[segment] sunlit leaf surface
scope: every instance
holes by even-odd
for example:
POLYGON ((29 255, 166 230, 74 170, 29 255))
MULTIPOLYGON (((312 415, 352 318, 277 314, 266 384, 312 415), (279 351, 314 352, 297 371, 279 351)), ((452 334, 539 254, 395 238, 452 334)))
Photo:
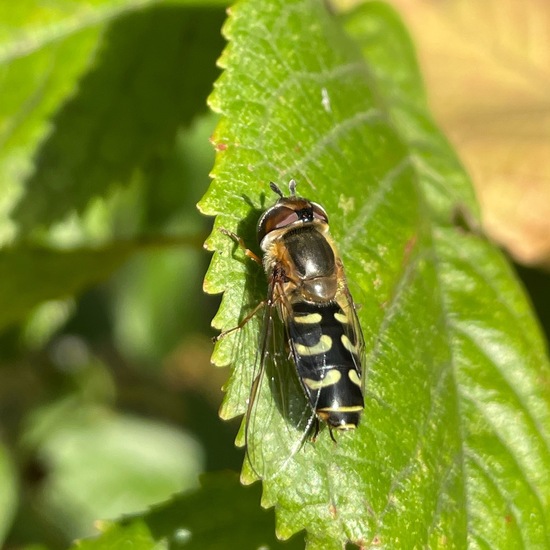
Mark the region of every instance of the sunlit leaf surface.
MULTIPOLYGON (((326 206, 333 234, 340 248, 365 335, 367 347, 366 406, 362 424, 355 433, 340 434, 334 446, 326 430, 296 453, 279 473, 263 481, 263 504, 276 506, 278 535, 284 537, 306 528, 309 548, 341 548, 347 540, 363 546, 412 547, 544 547, 549 543, 550 485, 550 442, 549 369, 539 332, 523 295, 503 257, 479 233, 477 208, 468 179, 427 113, 409 39, 395 15, 383 4, 371 3, 341 21, 328 14, 318 1, 298 0, 290 2, 239 2, 224 29, 229 42, 221 61, 224 70, 210 103, 223 116, 213 137, 217 152, 213 183, 200 204, 201 211, 216 216, 215 229, 207 244, 215 253, 204 285, 208 292, 225 292, 214 326, 221 329, 233 328, 265 295, 266 283, 261 269, 247 259, 217 228, 233 229, 256 251, 254 228, 260 212, 275 201, 267 182, 297 179, 299 193, 326 206)), ((222 413, 227 418, 245 412, 258 345, 259 319, 219 343, 212 359, 219 365, 233 365, 222 413)), ((264 457, 286 452, 288 422, 267 394, 258 406, 257 415, 274 415, 273 432, 260 434, 264 457)), ((246 469, 242 477, 249 481, 255 474, 246 469)))

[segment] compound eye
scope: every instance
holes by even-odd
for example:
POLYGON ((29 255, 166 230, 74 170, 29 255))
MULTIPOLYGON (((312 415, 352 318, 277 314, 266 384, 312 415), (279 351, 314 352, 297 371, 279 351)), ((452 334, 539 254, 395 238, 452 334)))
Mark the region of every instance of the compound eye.
POLYGON ((312 206, 314 219, 317 219, 323 222, 328 224, 328 216, 326 212, 323 208, 323 207, 316 203, 311 203, 312 206))
POLYGON ((287 226, 299 220, 300 219, 296 211, 282 206, 273 218, 273 225, 272 229, 279 229, 287 226))
POLYGON ((270 209, 260 218, 258 226, 258 241, 261 242, 268 233, 276 229, 280 229, 294 222, 299 220, 299 216, 293 209, 279 205, 276 205, 270 209))

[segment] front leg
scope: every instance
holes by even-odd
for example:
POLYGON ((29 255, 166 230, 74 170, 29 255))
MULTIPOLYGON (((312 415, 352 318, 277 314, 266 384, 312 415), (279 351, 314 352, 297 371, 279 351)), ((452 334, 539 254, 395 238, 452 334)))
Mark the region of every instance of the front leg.
MULTIPOLYGON (((263 300, 236 326, 220 333, 220 334, 213 338, 213 343, 217 342, 231 333, 244 327, 258 311, 268 304, 268 300, 263 300)), ((260 265, 263 265, 261 259, 245 245, 244 240, 235 233, 231 231, 221 228, 219 231, 233 240, 244 252, 246 256, 260 265)))
POLYGON ((258 257, 251 249, 247 248, 242 238, 235 233, 228 230, 221 228, 223 229, 219 229, 220 232, 234 240, 239 247, 244 251, 245 255, 260 265, 262 265, 262 261, 260 257, 258 257))

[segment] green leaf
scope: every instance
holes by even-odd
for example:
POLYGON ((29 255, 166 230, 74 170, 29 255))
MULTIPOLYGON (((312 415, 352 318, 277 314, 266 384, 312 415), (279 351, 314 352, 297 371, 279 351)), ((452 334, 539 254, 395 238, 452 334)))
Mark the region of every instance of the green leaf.
POLYGON ((161 158, 155 158, 145 169, 147 192, 146 200, 147 216, 147 225, 150 231, 166 230, 167 226, 172 234, 196 233, 199 228, 206 233, 210 223, 196 210, 196 204, 204 192, 214 160, 214 150, 208 146, 208 141, 214 130, 218 118, 211 111, 204 116, 199 116, 194 119, 190 127, 179 130, 174 147, 161 158), (182 194, 182 182, 185 182, 185 194, 182 194))
POLYGON ((274 517, 272 513, 267 513, 259 508, 259 488, 242 488, 233 474, 224 473, 203 475, 201 479, 201 489, 190 493, 180 495, 142 515, 128 518, 115 523, 104 523, 101 528, 103 532, 98 538, 79 542, 74 546, 80 550, 104 550, 120 548, 124 544, 145 550, 165 548, 185 548, 189 550, 224 550, 228 548, 238 548, 244 550, 262 548, 286 548, 290 550, 304 546, 298 537, 289 543, 283 544, 273 536, 274 517))
POLYGON ((437 288, 441 295, 446 337, 451 355, 451 368, 456 390, 462 453, 459 464, 466 502, 463 514, 467 530, 467 544, 472 547, 542 547, 550 545, 550 479, 547 474, 550 467, 550 371, 542 336, 532 312, 511 268, 496 247, 477 235, 477 210, 470 187, 454 155, 425 111, 421 88, 414 64, 406 64, 402 50, 395 50, 396 37, 385 32, 380 23, 391 21, 399 25, 395 14, 384 4, 367 4, 349 18, 347 27, 360 43, 367 62, 375 68, 379 89, 387 100, 387 106, 393 122, 409 147, 428 214, 431 219, 432 252, 437 276, 437 288), (447 222, 460 215, 473 232, 464 231, 457 222, 453 228, 447 222), (416 88, 420 93, 408 93, 416 88))
POLYGON ((221 49, 220 27, 223 20, 223 10, 175 5, 165 5, 119 17, 109 27, 102 40, 94 67, 80 82, 76 93, 55 116, 53 133, 42 144, 37 155, 35 171, 28 180, 26 191, 14 212, 14 218, 23 231, 59 220, 73 210, 82 211, 92 197, 104 195, 113 183, 126 183, 134 170, 171 147, 178 127, 189 122, 202 109, 216 74, 215 60, 221 49))
POLYGON ((177 141, 178 145, 162 163, 157 163, 148 171, 147 193, 143 200, 147 209, 147 226, 150 231, 167 231, 174 235, 197 235, 193 249, 156 250, 148 251, 134 258, 114 279, 112 289, 112 319, 117 347, 129 357, 147 359, 158 367, 163 356, 181 342, 182 335, 201 330, 207 332, 213 309, 204 307, 204 296, 196 291, 200 286, 208 258, 200 248, 207 231, 207 221, 194 207, 204 190, 214 158, 214 152, 208 145, 208 138, 214 130, 215 118, 210 116, 197 121, 189 131, 179 133, 177 141), (186 184, 185 194, 182 194, 182 181, 186 184))
MULTIPOLYGON (((235 6, 224 30, 229 42, 220 62, 225 70, 216 85, 210 105, 223 116, 213 137, 217 152, 213 183, 199 206, 204 213, 216 216, 215 229, 206 245, 215 253, 204 284, 208 292, 225 292, 213 326, 222 330, 234 327, 265 296, 266 284, 260 268, 247 260, 217 228, 233 229, 255 250, 255 226, 259 213, 274 201, 267 184, 297 178, 299 193, 326 206, 331 222, 331 230, 340 249, 353 296, 362 307, 358 312, 367 343, 365 411, 358 431, 338 435, 334 446, 326 430, 292 456, 282 471, 263 481, 263 505, 277 507, 277 533, 283 537, 306 528, 309 548, 342 548, 345 542, 403 548, 426 547, 545 547, 549 544, 550 490, 550 434, 549 367, 537 324, 511 270, 498 251, 478 235, 477 208, 471 187, 455 156, 429 117, 409 38, 394 13, 380 2, 369 3, 340 22, 314 0, 260 2, 245 0, 235 6)), ((244 413, 250 389, 260 328, 256 317, 241 330, 219 341, 213 356, 215 364, 233 366, 222 413, 226 418, 244 413)), ((272 432, 261 434, 263 455, 274 459, 287 452, 288 423, 268 396, 257 405, 258 417, 274 416, 272 432)), ((254 475, 245 468, 243 478, 249 482, 254 475)))
MULTIPOLYGON (((2 83, 0 91, 0 243, 5 241, 14 234, 15 228, 7 216, 23 192, 23 184, 33 171, 33 158, 39 144, 51 130, 51 118, 69 97, 76 92, 78 81, 89 68, 102 33, 110 21, 122 15, 159 3, 158 0, 76 0, 63 3, 45 3, 35 0, 24 2, 10 3, 6 2, 0 4, 0 65, 2 69, 2 83)), ((180 4, 206 3, 181 0, 180 4)), ((212 4, 224 3, 212 0, 212 4)))
POLYGON ((207 329, 209 320, 202 301, 202 295, 195 290, 200 288, 200 281, 205 271, 204 255, 199 251, 176 249, 172 250, 150 251, 133 257, 115 278, 115 289, 112 300, 112 309, 113 329, 117 345, 128 357, 146 359, 159 368, 163 357, 180 343, 182 336, 203 327, 207 329))
MULTIPOLYGON (((99 26, 86 19, 84 2, 73 2, 69 13, 57 9, 52 5, 46 7, 35 2, 16 3, 2 3, 0 7, 0 19, 4 24, 0 30, 0 65, 2 69, 2 82, 0 97, 0 240, 4 241, 14 233, 14 225, 6 216, 22 193, 22 183, 32 170, 32 157, 37 145, 47 132, 49 119, 63 101, 73 90, 77 80, 85 70, 99 35, 99 26)), ((101 5, 96 12, 101 13, 101 5)))
POLYGON ((18 493, 16 479, 16 471, 6 447, 0 444, 0 544, 2 544, 9 529, 17 508, 18 493))
POLYGON ((162 501, 177 491, 194 489, 203 466, 202 449, 191 436, 175 427, 138 417, 118 414, 104 407, 82 405, 70 398, 35 412, 25 438, 26 445, 33 444, 41 461, 48 467, 48 475, 42 484, 36 505, 48 511, 48 520, 72 539, 83 534, 94 534, 94 520, 116 517, 123 513, 134 513, 154 503, 162 501))
POLYGON ((22 247, 0 251, 0 304, 0 330, 23 319, 33 308, 44 301, 68 297, 85 288, 105 279, 136 250, 136 244, 129 242, 120 242, 104 248, 92 249, 75 249, 70 251, 54 250, 43 248, 22 247), (37 283, 37 273, 41 277, 37 283))
POLYGON ((96 540, 85 540, 76 543, 74 547, 80 549, 115 550, 126 545, 131 545, 134 550, 168 550, 169 546, 163 543, 156 545, 154 538, 149 529, 140 521, 138 520, 125 527, 114 526, 108 523, 100 524, 101 531, 104 531, 101 537, 96 540))

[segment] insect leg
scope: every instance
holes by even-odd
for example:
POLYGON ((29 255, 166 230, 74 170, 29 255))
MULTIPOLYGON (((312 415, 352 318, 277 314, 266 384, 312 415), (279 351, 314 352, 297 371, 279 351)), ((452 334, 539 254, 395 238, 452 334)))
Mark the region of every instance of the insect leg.
MULTIPOLYGON (((232 332, 240 329, 263 307, 267 304, 267 300, 263 300, 236 326, 230 329, 223 331, 212 339, 214 343, 220 340, 232 332)), ((253 252, 247 248, 242 238, 233 232, 222 228, 218 230, 235 241, 238 246, 244 251, 245 255, 262 266, 262 260, 253 252)))
POLYGON ((313 423, 314 425, 314 429, 313 427, 314 432, 311 439, 312 442, 315 442, 319 433, 320 426, 319 424, 319 420, 317 416, 315 416, 313 423))
POLYGON ((254 252, 247 248, 242 238, 233 232, 222 228, 219 231, 230 238, 235 241, 238 246, 244 251, 245 255, 260 265, 262 265, 262 260, 254 252))
POLYGON ((250 321, 253 316, 262 308, 268 304, 267 300, 263 300, 258 303, 256 307, 236 326, 230 329, 224 331, 219 334, 212 339, 214 343, 220 340, 232 332, 240 329, 245 326, 248 321, 250 321))

